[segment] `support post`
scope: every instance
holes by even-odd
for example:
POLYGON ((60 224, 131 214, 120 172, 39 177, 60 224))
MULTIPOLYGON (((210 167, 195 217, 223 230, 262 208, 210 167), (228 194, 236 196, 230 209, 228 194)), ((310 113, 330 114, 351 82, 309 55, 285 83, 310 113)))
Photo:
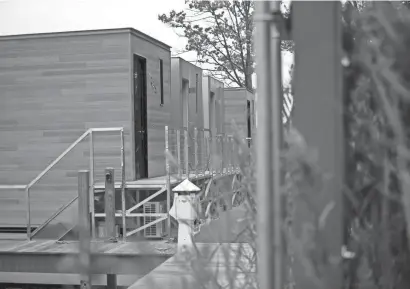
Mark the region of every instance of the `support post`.
POLYGON ((80 289, 91 289, 91 276, 90 269, 91 261, 90 263, 91 253, 91 240, 90 235, 91 231, 90 224, 89 200, 90 172, 88 171, 79 171, 78 176, 78 194, 79 234, 79 259, 81 268, 80 285, 80 289))
MULTIPOLYGON (((321 172, 329 176, 323 180, 322 188, 303 194, 308 196, 307 202, 297 197, 294 202, 295 212, 292 228, 295 237, 299 240, 303 237, 304 228, 310 224, 315 224, 316 216, 322 212, 326 206, 333 204, 333 208, 328 215, 322 232, 319 250, 330 259, 340 260, 336 264, 322 260, 320 265, 323 269, 319 278, 322 288, 336 289, 343 288, 343 274, 341 260, 341 250, 343 243, 343 194, 345 169, 344 154, 344 134, 343 89, 342 85, 343 79, 341 60, 343 55, 342 48, 341 5, 340 1, 330 2, 302 2, 294 1, 293 5, 292 26, 292 35, 295 42, 295 71, 293 80, 295 96, 295 109, 292 122, 304 138, 308 146, 319 152, 317 164, 321 172), (315 205, 315 213, 307 203, 315 205), (311 73, 313 67, 316 73, 311 73), (313 18, 312 15, 321 15, 313 18)), ((295 262, 293 270, 297 289, 315 289, 319 287, 312 279, 310 275, 299 262, 295 262)))
POLYGON ((182 174, 181 165, 182 167, 181 160, 181 140, 180 129, 178 129, 176 133, 177 133, 177 152, 178 170, 178 178, 180 179, 182 178, 182 174))
POLYGON ((208 153, 207 157, 209 161, 209 173, 213 176, 214 165, 213 164, 213 145, 214 139, 213 141, 213 136, 214 135, 210 134, 207 140, 208 144, 208 153))
POLYGON ((107 274, 107 289, 117 289, 117 275, 115 274, 107 274))
POLYGON ((224 174, 225 158, 225 152, 224 147, 225 135, 223 134, 221 134, 220 141, 221 160, 221 174, 224 174))
POLYGON ((31 215, 30 192, 30 188, 27 186, 25 190, 26 202, 26 207, 27 211, 26 214, 27 238, 29 242, 31 239, 31 215))
POLYGON ((194 171, 196 178, 198 175, 198 130, 195 126, 194 131, 194 171))
POLYGON ((95 238, 95 232, 96 228, 95 223, 95 218, 94 197, 94 165, 95 167, 94 158, 94 134, 92 130, 91 129, 89 136, 89 142, 90 160, 89 158, 90 164, 89 163, 90 169, 90 189, 89 194, 90 202, 91 222, 91 232, 92 238, 95 238))
POLYGON ((190 173, 189 170, 189 148, 188 139, 189 141, 188 134, 188 127, 185 131, 184 129, 184 156, 185 166, 186 178, 190 179, 189 178, 190 173))
MULTIPOLYGON (((271 63, 272 74, 270 81, 272 92, 271 100, 272 122, 272 170, 273 192, 271 207, 273 215, 273 238, 272 242, 274 246, 274 273, 275 282, 272 288, 284 288, 286 283, 285 279, 287 270, 287 255, 285 237, 283 230, 283 223, 285 219, 284 215, 286 203, 285 195, 283 192, 284 172, 281 163, 281 154, 283 147, 283 120, 282 116, 283 106, 282 68, 281 49, 281 28, 283 19, 281 14, 279 1, 270 1, 270 9, 274 17, 270 24, 271 56, 272 54, 271 63)), ((251 135, 249 135, 248 144, 250 150, 252 140, 251 135)), ((249 166, 251 163, 251 157, 249 154, 249 166)))
POLYGON ((122 220, 122 239, 125 243, 127 234, 126 217, 126 209, 125 190, 126 184, 125 163, 125 148, 124 131, 122 128, 120 133, 121 139, 121 200, 122 220))
MULTIPOLYGON (((170 168, 168 156, 169 154, 169 130, 168 126, 165 126, 165 142, 166 160, 165 158, 166 164, 165 163, 166 171, 166 178, 167 198, 167 212, 169 212, 171 207, 171 195, 170 174, 170 168)), ((171 234, 171 218, 169 214, 168 213, 167 224, 167 234, 169 238, 171 234)))
POLYGON ((115 218, 115 198, 114 175, 114 168, 106 168, 105 171, 105 218, 106 238, 116 238, 115 225, 116 225, 115 218))
POLYGON ((259 254, 257 267, 258 275, 258 281, 260 288, 280 289, 280 277, 276 276, 276 269, 277 263, 275 260, 276 255, 273 242, 274 228, 271 221, 274 219, 273 204, 274 185, 272 176, 273 172, 273 151, 278 148, 273 147, 272 132, 272 88, 271 84, 272 72, 272 55, 270 23, 272 20, 272 13, 269 1, 256 1, 255 6, 256 36, 256 57, 258 105, 258 126, 257 169, 257 182, 258 212, 257 216, 258 244, 259 254))

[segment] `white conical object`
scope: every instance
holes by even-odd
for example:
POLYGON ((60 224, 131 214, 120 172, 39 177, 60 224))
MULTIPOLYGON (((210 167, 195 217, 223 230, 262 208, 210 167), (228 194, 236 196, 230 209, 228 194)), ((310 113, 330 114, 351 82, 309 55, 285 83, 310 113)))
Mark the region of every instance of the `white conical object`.
POLYGON ((176 192, 191 192, 200 191, 201 189, 194 184, 192 182, 187 179, 186 179, 182 182, 171 191, 176 192))

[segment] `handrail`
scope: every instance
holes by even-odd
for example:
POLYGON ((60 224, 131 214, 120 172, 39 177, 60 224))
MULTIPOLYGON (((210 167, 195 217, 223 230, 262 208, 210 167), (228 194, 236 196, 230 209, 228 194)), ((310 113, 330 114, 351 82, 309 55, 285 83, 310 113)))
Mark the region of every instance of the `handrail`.
POLYGON ((116 127, 114 128, 91 128, 89 129, 74 142, 62 153, 48 166, 35 178, 30 182, 27 186, 28 189, 32 187, 35 184, 49 171, 58 163, 60 162, 62 158, 66 155, 83 140, 92 132, 105 132, 116 131, 120 131, 123 129, 121 128, 116 127))
MULTIPOLYGON (((0 185, 0 190, 10 189, 25 190, 27 199, 27 236, 29 240, 38 233, 77 199, 77 197, 73 199, 68 203, 64 205, 59 209, 49 218, 32 233, 31 232, 30 202, 30 188, 33 186, 45 175, 58 163, 73 149, 82 141, 93 132, 110 132, 121 131, 121 140, 122 144, 121 153, 122 162, 121 166, 123 171, 125 166, 124 161, 123 127, 113 127, 111 128, 91 128, 87 130, 75 141, 65 150, 27 185, 0 185)), ((122 188, 124 185, 124 180, 122 180, 122 188)), ((91 155, 94 152, 90 152, 91 155)), ((123 172, 123 178, 125 177, 123 172)), ((90 184, 93 186, 95 184, 90 184)))
POLYGON ((45 227, 54 219, 58 216, 68 207, 78 199, 78 195, 71 200, 71 201, 64 205, 51 216, 41 225, 34 230, 31 234, 31 237, 33 237, 45 227))
POLYGON ((27 185, 0 185, 0 190, 11 189, 22 190, 26 189, 27 185))
POLYGON ((66 155, 84 139, 88 136, 91 131, 91 129, 89 129, 74 142, 62 153, 50 164, 27 185, 28 190, 29 189, 35 184, 48 172, 59 162, 60 162, 62 158, 66 155))

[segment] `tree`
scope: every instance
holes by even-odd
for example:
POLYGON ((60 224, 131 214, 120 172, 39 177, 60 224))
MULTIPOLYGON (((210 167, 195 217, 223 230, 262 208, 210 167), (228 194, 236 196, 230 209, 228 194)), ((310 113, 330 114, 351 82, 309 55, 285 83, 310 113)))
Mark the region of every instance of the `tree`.
MULTIPOLYGON (((173 28, 183 32, 179 35, 188 39, 188 43, 185 48, 186 51, 195 51, 197 54, 197 62, 203 65, 210 75, 225 82, 228 86, 238 86, 253 90, 252 76, 255 70, 253 44, 254 22, 253 24, 254 6, 254 1, 204 1, 186 0, 188 8, 183 11, 177 12, 173 9, 168 15, 164 14, 158 16, 159 20, 173 28)), ((289 50, 290 48, 289 43, 285 41, 283 48, 289 50)), ((285 8, 285 13, 289 11, 285 8)))
POLYGON ((253 21, 254 5, 253 1, 199 1, 189 0, 185 2, 189 7, 183 11, 177 12, 173 9, 168 15, 164 14, 158 16, 159 20, 171 27, 184 30, 182 36, 188 38, 188 43, 186 46, 186 51, 195 51, 197 54, 197 61, 204 65, 209 74, 218 79, 225 81, 229 86, 234 85, 253 89, 252 78, 254 71, 253 50, 252 37, 254 29, 253 21))

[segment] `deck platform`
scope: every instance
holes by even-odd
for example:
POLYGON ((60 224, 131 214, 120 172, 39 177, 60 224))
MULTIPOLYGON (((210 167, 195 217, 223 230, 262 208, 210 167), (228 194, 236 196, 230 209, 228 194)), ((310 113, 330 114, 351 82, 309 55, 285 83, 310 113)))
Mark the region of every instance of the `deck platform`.
POLYGON ((247 244, 229 243, 222 244, 210 243, 198 243, 197 246, 200 257, 192 259, 188 261, 182 254, 177 254, 170 258, 148 274, 131 285, 128 289, 189 289, 212 288, 255 288, 256 272, 254 258, 251 247, 247 244), (234 283, 233 287, 226 286, 234 283), (221 286, 215 286, 216 283, 221 286))
POLYGON ((251 264, 255 264, 254 259, 252 255, 254 251, 247 242, 246 234, 243 234, 249 224, 246 220, 247 212, 243 205, 228 211, 221 213, 219 219, 213 221, 209 224, 202 227, 200 233, 194 237, 199 253, 200 257, 193 261, 188 261, 178 253, 173 256, 133 284, 127 289, 180 289, 225 288, 232 288, 223 286, 233 281, 227 280, 227 276, 231 276, 235 281, 235 285, 233 288, 256 288, 254 283, 256 278, 255 269, 251 264), (215 280, 223 287, 213 286, 208 283, 215 280), (217 252, 211 257, 210 257, 215 250, 217 252), (240 267, 240 271, 235 271, 240 267))
MULTIPOLYGON (((52 240, 30 241, 2 240, 0 243, 0 272, 50 273, 81 273, 81 268, 78 264, 79 245, 77 241, 65 242, 59 242, 52 240)), ((144 275, 162 263, 175 254, 176 244, 163 241, 120 242, 112 243, 114 242, 93 241, 92 246, 91 269, 93 274, 133 274, 144 275)))

